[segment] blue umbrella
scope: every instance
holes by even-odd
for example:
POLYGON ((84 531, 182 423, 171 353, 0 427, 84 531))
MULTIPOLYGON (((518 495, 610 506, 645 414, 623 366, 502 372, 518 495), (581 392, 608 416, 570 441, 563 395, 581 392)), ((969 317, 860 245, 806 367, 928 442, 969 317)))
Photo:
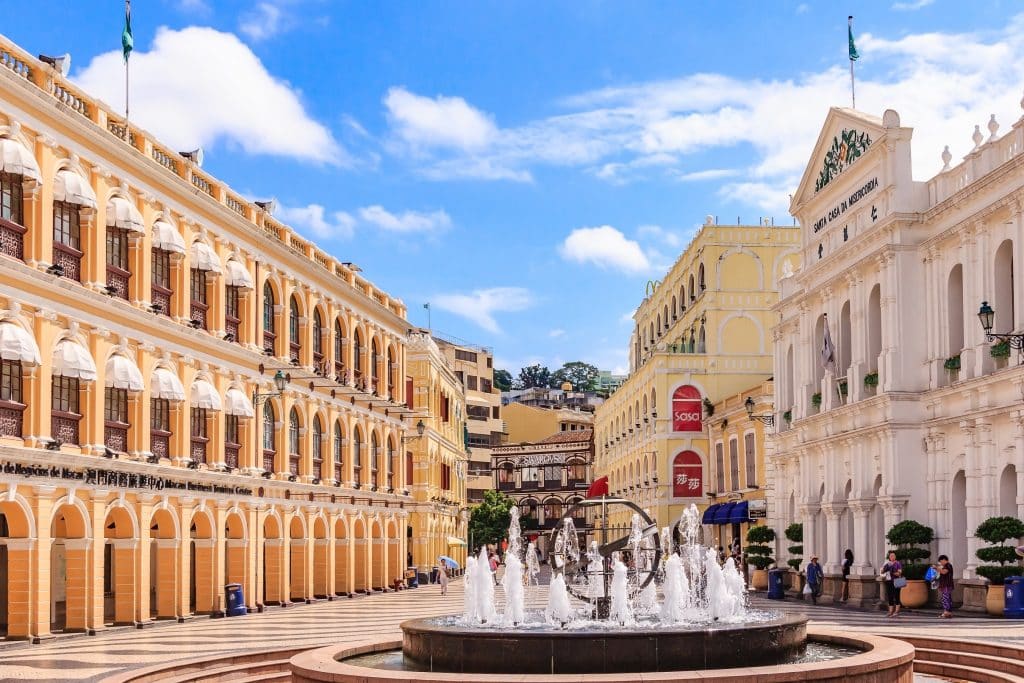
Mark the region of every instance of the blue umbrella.
POLYGON ((447 556, 442 555, 438 558, 451 568, 455 569, 459 569, 460 567, 459 563, 453 559, 447 556))

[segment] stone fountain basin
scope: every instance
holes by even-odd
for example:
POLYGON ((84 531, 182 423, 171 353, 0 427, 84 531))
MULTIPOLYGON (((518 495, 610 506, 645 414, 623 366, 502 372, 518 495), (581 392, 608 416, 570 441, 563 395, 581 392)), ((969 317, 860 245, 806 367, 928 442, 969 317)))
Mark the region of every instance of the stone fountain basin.
POLYGON ((577 683, 581 680, 609 683, 662 683, 690 681, 713 681, 717 683, 775 683, 811 681, 818 683, 876 683, 881 680, 896 683, 912 683, 914 647, 906 642, 874 635, 842 633, 813 627, 808 630, 809 640, 861 649, 861 654, 824 662, 758 667, 746 667, 741 656, 737 663, 742 667, 710 671, 676 671, 593 675, 583 679, 579 676, 491 674, 450 674, 438 672, 415 672, 373 669, 347 663, 347 659, 375 652, 395 650, 401 646, 401 641, 386 637, 355 644, 329 646, 304 652, 293 657, 290 664, 292 680, 297 683, 439 683, 455 681, 462 683, 577 683))
POLYGON ((432 618, 402 622, 404 656, 431 671, 458 673, 578 674, 695 670, 778 664, 800 654, 806 643, 806 616, 785 616, 760 622, 669 627, 632 627, 616 629, 546 629, 532 630, 476 628, 443 624, 432 618))

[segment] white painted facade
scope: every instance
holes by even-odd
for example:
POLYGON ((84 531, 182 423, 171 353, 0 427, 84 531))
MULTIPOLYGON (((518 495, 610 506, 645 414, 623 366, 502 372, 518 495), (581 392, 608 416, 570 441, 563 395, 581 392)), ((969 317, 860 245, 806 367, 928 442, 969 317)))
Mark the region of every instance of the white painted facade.
POLYGON ((1002 136, 993 118, 987 135, 974 131, 975 148, 958 165, 950 167, 948 150, 942 154, 944 169, 928 181, 914 181, 911 172, 911 128, 902 126, 897 112, 887 110, 881 119, 848 109, 832 108, 790 208, 803 230, 803 268, 781 281, 774 341, 776 433, 769 451, 769 523, 779 531, 793 521, 804 523, 804 556, 820 555, 827 574, 838 572, 844 549, 854 549, 854 574, 873 575, 884 560, 885 532, 898 521, 912 518, 936 530, 932 554, 947 553, 963 578, 974 578, 979 542, 971 533, 983 519, 1000 514, 1024 516, 1024 369, 1015 350, 1008 359, 995 359, 976 315, 983 299, 996 309, 995 333, 1024 330, 1024 217, 1024 116, 1002 136), (871 140, 861 154, 832 175, 821 175, 830 148, 843 152, 843 131, 866 133, 871 140), (820 362, 825 315, 836 350, 836 372, 827 371, 820 362), (946 360, 959 356, 960 370, 946 370, 946 360), (877 373, 877 388, 864 381, 870 373, 877 373), (838 390, 845 379, 846 397, 838 390))

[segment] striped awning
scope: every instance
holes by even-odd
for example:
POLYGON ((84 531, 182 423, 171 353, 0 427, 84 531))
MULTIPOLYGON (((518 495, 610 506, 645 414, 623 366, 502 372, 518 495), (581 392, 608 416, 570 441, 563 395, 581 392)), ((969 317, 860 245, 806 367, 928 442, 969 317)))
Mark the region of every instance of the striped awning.
POLYGON ((20 175, 27 179, 31 179, 37 182, 41 182, 41 173, 37 162, 31 151, 17 139, 6 137, 0 139, 0 172, 16 175, 20 175))
POLYGON ((57 174, 55 179, 53 199, 94 209, 97 207, 97 199, 95 193, 88 181, 80 175, 68 169, 62 169, 57 174))
POLYGON ((145 231, 145 222, 141 213, 131 201, 123 197, 113 195, 107 203, 106 212, 106 225, 108 226, 140 233, 145 231))
POLYGON ((2 321, 0 325, 0 360, 19 361, 24 364, 31 365, 41 365, 41 359, 38 347, 32 335, 19 325, 9 321, 2 321))

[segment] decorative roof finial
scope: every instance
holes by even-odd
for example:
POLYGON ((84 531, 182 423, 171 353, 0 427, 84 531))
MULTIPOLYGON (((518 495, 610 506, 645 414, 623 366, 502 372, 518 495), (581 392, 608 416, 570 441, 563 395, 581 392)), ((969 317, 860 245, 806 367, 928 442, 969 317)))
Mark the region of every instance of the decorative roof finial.
POLYGON ((987 127, 990 133, 989 142, 994 142, 997 138, 997 133, 999 126, 994 114, 992 114, 988 123, 987 127))
POLYGON ((980 125, 976 125, 972 138, 975 145, 974 149, 978 149, 983 141, 983 136, 980 130, 980 125))
POLYGON ((942 170, 942 171, 946 171, 950 169, 950 164, 952 157, 948 145, 946 145, 941 155, 942 160, 944 164, 942 170))

